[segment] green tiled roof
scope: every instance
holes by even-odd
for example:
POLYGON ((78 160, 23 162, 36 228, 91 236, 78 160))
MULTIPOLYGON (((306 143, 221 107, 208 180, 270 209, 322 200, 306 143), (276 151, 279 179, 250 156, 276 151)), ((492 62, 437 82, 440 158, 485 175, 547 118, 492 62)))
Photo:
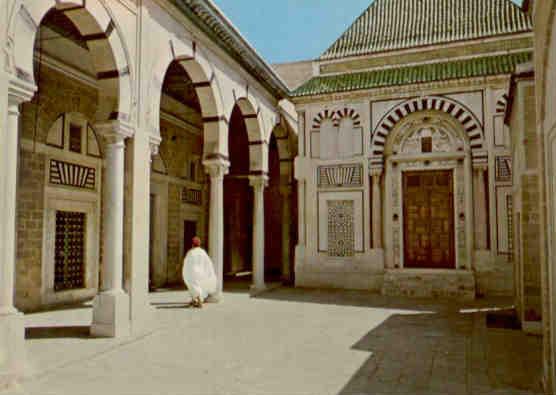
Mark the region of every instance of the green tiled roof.
POLYGON ((446 43, 528 31, 532 29, 532 19, 510 0, 375 0, 366 10, 320 58, 324 60, 429 45, 446 43))
POLYGON ((532 60, 532 52, 522 52, 512 54, 483 57, 445 62, 376 70, 356 73, 314 77, 293 92, 292 96, 305 96, 358 90, 430 82, 464 78, 509 74, 513 73, 517 64, 528 62, 532 60))

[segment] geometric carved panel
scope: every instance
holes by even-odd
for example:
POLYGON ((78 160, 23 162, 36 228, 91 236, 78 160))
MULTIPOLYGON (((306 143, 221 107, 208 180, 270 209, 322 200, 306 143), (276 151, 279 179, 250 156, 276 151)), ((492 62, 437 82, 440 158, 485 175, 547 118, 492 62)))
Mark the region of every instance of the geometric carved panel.
POLYGON ((94 168, 87 167, 79 165, 52 159, 50 162, 50 177, 49 181, 51 184, 69 186, 95 190, 95 176, 96 172, 94 168))
POLYGON ((85 284, 85 243, 86 221, 86 214, 82 212, 78 212, 56 211, 55 240, 55 264, 54 289, 56 292, 66 290, 84 288, 85 284))
POLYGON ((358 187, 362 186, 362 174, 363 170, 361 165, 337 165, 335 166, 322 166, 318 167, 318 187, 323 188, 350 187, 358 187))
POLYGON ((328 252, 329 256, 342 257, 354 256, 355 246, 354 221, 354 200, 330 200, 328 203, 328 252))
POLYGON ((501 182, 512 182, 512 160, 511 156, 496 156, 496 181, 501 182))

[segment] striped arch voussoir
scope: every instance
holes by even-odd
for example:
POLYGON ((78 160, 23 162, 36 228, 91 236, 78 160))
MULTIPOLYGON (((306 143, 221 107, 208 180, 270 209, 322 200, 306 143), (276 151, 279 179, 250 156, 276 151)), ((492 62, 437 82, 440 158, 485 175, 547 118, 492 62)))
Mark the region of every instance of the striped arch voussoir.
POLYGON ((338 124, 343 118, 350 118, 353 122, 353 126, 356 127, 361 127, 361 119, 359 114, 353 109, 348 108, 344 108, 344 109, 336 111, 336 116, 338 120, 338 124))
POLYGON ((509 98, 507 94, 503 94, 497 101, 496 106, 496 113, 499 114, 505 114, 508 101, 508 97, 509 98))
POLYGON ((331 120, 334 126, 334 127, 338 127, 342 119, 349 118, 353 120, 354 127, 361 127, 361 119, 359 114, 353 109, 345 107, 345 108, 336 111, 328 110, 327 109, 320 112, 313 120, 313 130, 319 130, 323 121, 326 120, 331 120))
POLYGON ((334 126, 338 128, 340 120, 337 115, 336 111, 332 111, 327 109, 322 111, 313 119, 313 129, 318 130, 320 130, 321 125, 323 121, 327 120, 331 120, 332 121, 334 126))
POLYGON ((438 97, 414 98, 406 101, 396 106, 385 115, 372 133, 372 154, 382 156, 384 152, 384 147, 388 136, 397 124, 408 115, 421 111, 433 110, 443 112, 451 116, 460 123, 469 138, 471 150, 482 150, 484 141, 481 124, 473 114, 461 104, 445 97, 438 97))

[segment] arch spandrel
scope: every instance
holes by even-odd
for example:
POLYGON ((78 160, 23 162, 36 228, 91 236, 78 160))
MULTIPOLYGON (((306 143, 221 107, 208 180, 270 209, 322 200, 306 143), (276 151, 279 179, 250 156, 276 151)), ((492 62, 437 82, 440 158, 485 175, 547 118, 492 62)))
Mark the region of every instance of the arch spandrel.
POLYGON ((87 43, 93 59, 100 87, 101 105, 96 116, 96 121, 104 121, 110 119, 117 119, 129 123, 132 112, 132 95, 131 68, 125 44, 118 28, 108 9, 98 0, 79 1, 51 0, 16 0, 10 13, 10 22, 8 31, 9 65, 10 72, 27 83, 34 84, 34 55, 35 41, 42 20, 50 10, 55 9, 63 13, 73 22, 87 43))

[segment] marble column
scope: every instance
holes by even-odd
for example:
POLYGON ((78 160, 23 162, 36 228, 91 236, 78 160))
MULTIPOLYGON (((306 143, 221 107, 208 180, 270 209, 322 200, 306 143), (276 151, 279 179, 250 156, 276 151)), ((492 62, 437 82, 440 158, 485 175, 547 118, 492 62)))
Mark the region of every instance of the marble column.
MULTIPOLYGON (((15 277, 16 251, 16 225, 18 162, 18 143, 20 114, 19 107, 22 103, 30 100, 34 92, 34 86, 23 86, 12 82, 9 87, 9 91, 7 103, 7 114, 0 121, 0 189, 0 391, 16 383, 23 374, 25 357, 24 342, 24 326, 23 315, 14 307, 15 277)), ((8 84, 5 78, 4 85, 6 88, 8 84)), ((1 93, 6 95, 6 89, 1 93)), ((6 101, 4 96, 2 102, 6 101)))
POLYGON ((254 176, 249 176, 250 185, 253 187, 254 195, 253 218, 253 247, 252 251, 253 255, 253 283, 251 287, 253 292, 261 292, 266 288, 264 276, 265 272, 264 263, 264 250, 265 240, 264 217, 264 189, 268 184, 268 176, 264 175, 258 175, 254 176))
POLYGON ((104 163, 105 167, 103 191, 103 232, 102 236, 103 250, 102 283, 101 291, 94 300, 93 311, 93 320, 91 328, 91 335, 103 337, 120 337, 130 335, 130 317, 129 313, 130 305, 129 295, 123 290, 123 241, 124 219, 124 177, 125 139, 130 136, 121 129, 118 122, 112 122, 94 126, 104 139, 104 163))
POLYGON ((488 238, 487 215, 488 215, 486 194, 485 173, 487 170, 487 166, 476 166, 474 169, 474 214, 475 232, 474 230, 475 237, 475 250, 485 250, 489 247, 487 242, 488 238))
POLYGON ((223 272, 224 236, 224 185, 223 187, 224 176, 228 173, 230 164, 229 161, 222 159, 205 160, 203 163, 210 178, 210 197, 209 220, 209 253, 213 262, 218 280, 219 294, 221 294, 223 289, 223 272))
POLYGON ((381 190, 380 186, 381 178, 381 172, 376 171, 371 173, 372 181, 372 240, 374 249, 383 249, 382 234, 382 209, 381 190))
POLYGON ((290 257, 291 237, 291 228, 292 212, 291 207, 292 189, 291 185, 283 185, 280 189, 282 200, 282 272, 282 281, 288 284, 291 280, 290 257))

